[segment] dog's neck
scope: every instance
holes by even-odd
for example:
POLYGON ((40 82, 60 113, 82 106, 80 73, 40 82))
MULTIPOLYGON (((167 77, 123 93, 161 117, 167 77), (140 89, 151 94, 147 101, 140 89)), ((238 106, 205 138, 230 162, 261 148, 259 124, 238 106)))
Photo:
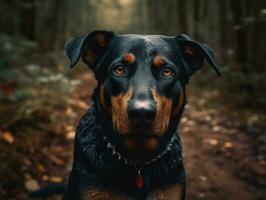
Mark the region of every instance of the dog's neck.
POLYGON ((147 166, 145 165, 149 165, 152 163, 156 161, 166 154, 167 152, 171 150, 173 143, 175 139, 174 134, 168 143, 167 144, 164 150, 159 153, 158 155, 153 158, 149 160, 144 161, 142 162, 134 161, 128 158, 118 151, 115 146, 111 143, 105 135, 103 137, 103 141, 106 142, 107 146, 112 152, 112 154, 116 159, 121 160, 123 161, 125 165, 140 166, 141 168, 147 166))

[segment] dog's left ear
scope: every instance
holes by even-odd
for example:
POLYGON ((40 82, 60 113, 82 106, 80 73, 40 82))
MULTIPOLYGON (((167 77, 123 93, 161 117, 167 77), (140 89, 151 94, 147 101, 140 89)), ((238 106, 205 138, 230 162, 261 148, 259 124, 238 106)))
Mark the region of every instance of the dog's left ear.
POLYGON ((190 39, 187 35, 183 34, 181 34, 176 37, 180 50, 181 55, 185 62, 185 65, 189 68, 190 74, 194 73, 194 72, 202 67, 204 63, 205 58, 210 65, 216 72, 221 77, 221 73, 215 61, 214 57, 214 53, 212 49, 205 44, 201 43, 195 41, 190 39))
POLYGON ((70 66, 71 68, 75 66, 75 65, 79 60, 81 56, 83 61, 83 62, 87 64, 94 72, 97 71, 98 68, 109 46, 109 44, 114 35, 114 32, 110 31, 94 31, 92 32, 87 34, 81 37, 77 37, 68 42, 65 46, 66 53, 68 57, 70 60, 70 66))

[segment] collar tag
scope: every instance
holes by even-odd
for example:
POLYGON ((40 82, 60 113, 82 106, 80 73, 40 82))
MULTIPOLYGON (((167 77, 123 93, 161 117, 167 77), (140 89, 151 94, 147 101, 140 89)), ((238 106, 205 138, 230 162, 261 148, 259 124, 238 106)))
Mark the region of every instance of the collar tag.
POLYGON ((141 170, 138 170, 135 180, 135 184, 137 188, 138 190, 139 188, 139 190, 143 188, 144 184, 144 179, 142 173, 141 175, 141 170))

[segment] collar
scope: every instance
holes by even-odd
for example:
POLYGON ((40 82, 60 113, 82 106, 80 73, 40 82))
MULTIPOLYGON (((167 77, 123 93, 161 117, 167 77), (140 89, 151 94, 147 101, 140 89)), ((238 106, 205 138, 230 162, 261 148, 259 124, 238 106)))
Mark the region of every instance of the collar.
POLYGON ((108 150, 109 149, 111 149, 112 153, 112 155, 118 159, 123 161, 125 165, 131 165, 135 167, 138 166, 142 166, 140 167, 146 166, 158 160, 168 152, 170 151, 173 145, 175 139, 174 134, 173 135, 168 143, 166 147, 160 154, 153 158, 147 161, 143 162, 139 162, 133 161, 129 159, 124 156, 119 152, 118 152, 113 144, 109 141, 105 135, 103 137, 103 141, 106 142, 108 150))

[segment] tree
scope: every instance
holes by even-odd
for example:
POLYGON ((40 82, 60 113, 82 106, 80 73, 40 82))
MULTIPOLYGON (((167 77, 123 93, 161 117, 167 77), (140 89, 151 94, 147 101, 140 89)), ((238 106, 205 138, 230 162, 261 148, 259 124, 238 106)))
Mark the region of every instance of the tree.
POLYGON ((177 0, 177 11, 178 27, 180 32, 184 33, 188 33, 187 11, 187 6, 186 1, 182 0, 177 0))

